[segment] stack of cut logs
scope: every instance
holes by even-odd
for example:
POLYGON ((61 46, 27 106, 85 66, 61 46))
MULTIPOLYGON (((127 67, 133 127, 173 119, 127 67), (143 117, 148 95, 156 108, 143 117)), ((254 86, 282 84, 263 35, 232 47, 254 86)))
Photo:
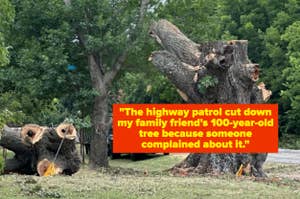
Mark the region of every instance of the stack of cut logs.
POLYGON ((8 173, 12 172, 24 174, 38 174, 42 177, 50 164, 50 163, 54 162, 55 174, 62 174, 71 175, 79 170, 81 161, 76 149, 76 139, 77 134, 74 125, 63 123, 55 128, 51 128, 32 124, 28 124, 20 128, 12 128, 5 126, 2 133, 0 141, 0 145, 5 148, 14 152, 15 153, 14 157, 5 161, 4 173, 8 173), (57 157, 55 157, 57 153, 57 157))

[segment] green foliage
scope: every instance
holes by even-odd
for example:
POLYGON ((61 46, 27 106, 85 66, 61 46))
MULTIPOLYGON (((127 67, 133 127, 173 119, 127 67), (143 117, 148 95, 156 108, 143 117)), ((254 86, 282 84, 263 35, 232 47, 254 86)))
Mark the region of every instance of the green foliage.
POLYGON ((67 118, 68 113, 65 108, 57 98, 53 98, 55 99, 52 99, 51 103, 46 105, 41 111, 41 113, 39 119, 39 123, 46 125, 48 124, 54 125, 58 124, 63 121, 66 116, 67 118))
POLYGON ((232 35, 236 36, 239 39, 245 39, 249 40, 249 49, 248 51, 251 61, 259 63, 261 67, 261 80, 265 82, 267 86, 272 92, 270 103, 279 103, 279 112, 280 132, 285 133, 292 128, 294 132, 299 131, 299 126, 295 126, 300 117, 295 108, 295 102, 299 95, 297 92, 292 92, 293 88, 296 90, 297 81, 295 77, 299 74, 296 69, 285 68, 292 65, 292 63, 299 47, 296 41, 299 34, 296 30, 296 24, 292 27, 288 28, 293 23, 300 20, 300 2, 295 0, 287 0, 283 1, 279 0, 268 1, 260 0, 247 0, 243 1, 235 0, 223 0, 221 4, 223 18, 226 18, 229 25, 224 25, 226 30, 232 35), (286 89, 291 91, 288 97, 286 89), (230 23, 229 19, 233 20, 230 23), (288 32, 294 32, 289 34, 288 32))
POLYGON ((236 25, 232 23, 230 16, 224 16, 221 10, 220 4, 221 6, 222 1, 218 0, 214 1, 196 0, 188 0, 182 1, 172 0, 168 0, 164 3, 160 4, 156 10, 158 14, 158 18, 164 18, 169 20, 177 26, 191 39, 196 42, 216 40, 223 38, 233 39, 234 37, 230 35, 228 31, 224 32, 222 31, 226 28, 223 26, 228 26, 235 27, 236 25))
POLYGON ((287 110, 284 116, 287 120, 286 119, 285 130, 287 132, 291 132, 299 134, 300 125, 299 121, 300 115, 300 78, 299 80, 300 74, 300 51, 299 53, 300 45, 300 21, 297 21, 288 27, 285 32, 282 36, 282 39, 288 42, 288 54, 290 62, 290 66, 283 70, 283 75, 286 81, 284 85, 285 85, 286 89, 282 90, 281 94, 283 98, 288 100, 290 103, 290 109, 287 110))
POLYGON ((85 118, 80 118, 80 114, 82 113, 78 112, 78 114, 72 117, 72 116, 68 118, 65 119, 64 122, 71 123, 75 125, 78 129, 83 128, 90 128, 91 126, 91 118, 89 116, 83 117, 85 118))
POLYGON ((21 111, 22 105, 13 93, 4 93, 0 95, 0 130, 4 125, 5 124, 9 123, 18 124, 22 124, 26 117, 23 111, 21 111))
POLYGON ((197 84, 198 91, 203 94, 205 94, 207 90, 209 87, 213 87, 217 85, 218 84, 218 80, 217 77, 209 76, 211 75, 207 75, 201 79, 197 84))
MULTIPOLYGON (((12 0, 16 13, 15 20, 6 40, 12 45, 11 52, 11 63, 3 68, 0 72, 0 93, 13 92, 16 100, 20 104, 19 109, 27 116, 23 121, 48 125, 60 123, 66 118, 75 118, 76 121, 89 116, 92 110, 94 97, 101 94, 92 89, 88 64, 87 55, 93 54, 97 62, 102 62, 104 74, 115 64, 116 60, 132 40, 139 36, 135 34, 129 39, 128 34, 135 31, 139 28, 134 26, 137 22, 137 17, 139 1, 99 0, 86 1, 82 0, 73 0, 70 6, 66 6, 62 0, 47 1, 43 0, 39 1, 29 0, 22 1, 12 0), (69 71, 67 67, 70 64, 77 66, 74 71, 69 71), (79 110, 82 114, 77 117, 79 110)), ((129 54, 142 52, 142 48, 128 50, 129 54)), ((143 40, 143 46, 147 45, 143 40)), ((86 122, 80 121, 80 125, 86 122)), ((142 32, 147 30, 142 28, 142 32)))
POLYGON ((298 60, 300 57, 300 51, 299 53, 300 45, 300 18, 299 21, 297 21, 292 24, 287 28, 285 32, 282 36, 282 39, 287 42, 288 42, 287 48, 288 50, 288 54, 290 59, 290 63, 294 65, 299 65, 300 63, 298 60))
POLYGON ((300 150, 300 135, 290 134, 287 133, 283 135, 279 140, 279 147, 282 148, 287 149, 291 149, 300 150))
POLYGON ((0 155, 0 174, 2 174, 4 169, 5 164, 4 157, 3 159, 2 155, 0 155))
POLYGON ((14 10, 9 0, 0 0, 0 23, 0 67, 9 63, 8 51, 8 47, 6 45, 5 39, 5 35, 6 33, 7 35, 10 24, 13 20, 14 16, 14 10))
POLYGON ((123 75, 115 86, 115 96, 114 102, 131 103, 179 103, 182 101, 178 94, 177 94, 176 90, 166 78, 161 75, 156 73, 151 76, 149 76, 144 73, 132 73, 128 72, 123 75))

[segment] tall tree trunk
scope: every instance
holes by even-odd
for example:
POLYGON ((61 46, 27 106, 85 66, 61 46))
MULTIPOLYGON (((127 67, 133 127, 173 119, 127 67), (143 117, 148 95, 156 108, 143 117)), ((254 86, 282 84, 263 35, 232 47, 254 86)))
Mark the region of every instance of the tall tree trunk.
MULTIPOLYGON (((153 23, 149 31, 150 36, 155 38, 158 43, 165 49, 161 51, 156 51, 151 54, 150 59, 155 66, 178 88, 180 94, 186 102, 195 103, 262 103, 270 97, 271 91, 266 90, 263 84, 255 85, 259 77, 259 65, 252 63, 248 58, 247 52, 248 42, 245 40, 237 40, 225 42, 221 41, 197 44, 188 38, 175 26, 166 20, 160 20, 153 23), (209 85, 202 83, 207 80, 211 81, 209 85)), ((202 173, 221 173, 225 172, 236 173, 242 164, 244 173, 250 173, 256 176, 265 176, 262 166, 268 154, 190 154, 184 161, 176 165, 172 169, 173 172, 182 172, 182 169, 189 172, 202 173)))
POLYGON ((101 167, 106 167, 108 166, 107 145, 107 133, 108 127, 106 121, 108 117, 108 103, 107 96, 97 96, 95 99, 92 122, 94 132, 92 135, 91 142, 90 161, 90 165, 92 168, 101 167))
POLYGON ((94 104, 92 116, 92 130, 93 128, 91 139, 90 164, 90 168, 104 167, 108 167, 107 144, 107 131, 108 127, 106 122, 108 118, 108 94, 107 90, 106 85, 103 80, 104 78, 99 66, 92 55, 89 55, 89 69, 93 87, 98 93, 94 100, 94 104))

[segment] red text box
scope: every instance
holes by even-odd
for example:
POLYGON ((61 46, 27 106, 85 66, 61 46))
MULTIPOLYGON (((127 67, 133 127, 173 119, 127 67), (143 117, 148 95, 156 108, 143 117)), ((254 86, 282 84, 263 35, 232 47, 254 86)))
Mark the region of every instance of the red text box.
POLYGON ((251 153, 274 152, 278 152, 278 106, 275 104, 113 104, 113 153, 168 153, 172 152, 213 153, 251 153))

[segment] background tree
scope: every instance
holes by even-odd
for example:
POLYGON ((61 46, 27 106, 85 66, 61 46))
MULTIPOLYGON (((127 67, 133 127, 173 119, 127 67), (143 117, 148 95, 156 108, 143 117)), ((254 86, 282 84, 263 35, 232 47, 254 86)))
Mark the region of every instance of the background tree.
POLYGON ((299 1, 293 0, 289 0, 279 1, 281 0, 269 1, 257 0, 253 1, 249 0, 243 1, 232 1, 224 0, 221 4, 222 14, 233 20, 228 24, 234 24, 229 26, 224 25, 228 31, 239 39, 247 39, 249 42, 249 58, 262 66, 261 71, 262 79, 270 90, 272 90, 272 95, 270 102, 279 104, 279 112, 280 134, 287 133, 287 126, 289 122, 287 116, 291 108, 290 101, 280 95, 281 91, 287 89, 285 84, 287 76, 281 72, 289 65, 287 42, 282 36, 289 25, 298 20, 299 20, 299 10, 300 6, 299 1))
POLYGON ((283 72, 283 76, 286 80, 285 85, 286 89, 281 92, 282 97, 290 102, 290 108, 284 116, 286 118, 287 122, 284 130, 287 132, 299 133, 300 125, 299 121, 300 115, 300 78, 299 80, 300 74, 300 51, 299 53, 300 45, 300 21, 296 21, 286 29, 285 33, 282 35, 282 39, 288 43, 288 52, 287 54, 289 58, 289 67, 285 68, 283 72))
POLYGON ((64 15, 63 4, 56 1, 47 2, 42 0, 37 3, 31 1, 12 1, 16 11, 16 17, 9 34, 7 36, 7 42, 12 46, 10 50, 11 60, 10 65, 0 68, 1 94, 10 93, 10 101, 17 101, 21 105, 13 111, 17 112, 21 110, 26 116, 20 123, 27 123, 32 122, 44 125, 59 124, 66 116, 66 110, 71 111, 78 109, 76 99, 81 97, 83 103, 88 101, 87 97, 83 96, 90 84, 82 78, 88 74, 86 67, 77 67, 76 71, 70 71, 66 68, 68 64, 74 62, 79 65, 78 52, 76 45, 72 40, 72 34, 67 23, 61 20, 64 15))
POLYGON ((176 91, 175 87, 163 76, 156 72, 152 72, 151 76, 142 72, 137 73, 135 72, 125 72, 118 80, 115 84, 113 90, 115 98, 114 96, 112 103, 182 103, 183 101, 176 91))
POLYGON ((90 74, 92 86, 97 92, 94 101, 92 116, 92 125, 93 131, 91 139, 90 165, 93 167, 100 166, 108 166, 107 155, 107 133, 109 121, 109 89, 112 85, 113 81, 125 62, 131 46, 133 46, 135 40, 138 35, 138 31, 142 31, 142 25, 147 9, 149 2, 148 0, 134 1, 74 1, 65 4, 71 13, 77 12, 70 19, 70 23, 79 41, 80 47, 84 50, 90 74))
MULTIPOLYGON (((14 10, 9 0, 0 0, 0 33, 0 67, 5 65, 9 63, 8 45, 5 41, 5 36, 8 34, 10 25, 12 22, 14 18, 14 10)), ((19 103, 11 102, 8 97, 12 95, 11 93, 7 93, 6 95, 0 97, 0 128, 2 128, 4 124, 11 121, 16 121, 20 120, 23 116, 21 112, 16 113, 13 111, 21 105, 19 103)))
POLYGON ((63 0, 47 1, 39 1, 28 0, 24 1, 12 1, 16 11, 16 18, 9 36, 7 40, 12 44, 10 65, 1 69, 1 81, 6 83, 2 86, 3 93, 10 91, 14 93, 14 97, 19 100, 22 107, 17 107, 24 111, 28 117, 22 122, 36 122, 49 125, 49 123, 57 124, 70 114, 76 114, 80 110, 82 119, 91 113, 93 130, 90 162, 92 166, 108 166, 107 155, 106 133, 110 108, 108 104, 112 83, 122 66, 126 65, 127 56, 131 53, 132 48, 138 41, 139 36, 143 31, 143 19, 148 7, 149 0, 138 1, 98 0, 88 1, 80 0, 66 1, 67 6, 63 0))
POLYGON ((2 66, 8 63, 9 62, 8 53, 8 47, 5 42, 4 39, 6 33, 7 35, 8 30, 10 25, 13 20, 14 16, 14 10, 9 0, 1 0, 0 3, 0 14, 1 12, 0 19, 0 66, 2 66))
POLYGON ((233 39, 237 37, 231 35, 230 34, 226 27, 235 27, 235 25, 232 25, 232 21, 229 17, 224 15, 224 11, 221 9, 224 2, 223 0, 212 1, 198 0, 189 0, 181 1, 171 0, 167 0, 158 5, 155 11, 158 19, 165 19, 170 20, 170 22, 178 24, 178 29, 185 29, 185 34, 189 36, 192 40, 196 42, 217 40, 226 39, 233 39))

